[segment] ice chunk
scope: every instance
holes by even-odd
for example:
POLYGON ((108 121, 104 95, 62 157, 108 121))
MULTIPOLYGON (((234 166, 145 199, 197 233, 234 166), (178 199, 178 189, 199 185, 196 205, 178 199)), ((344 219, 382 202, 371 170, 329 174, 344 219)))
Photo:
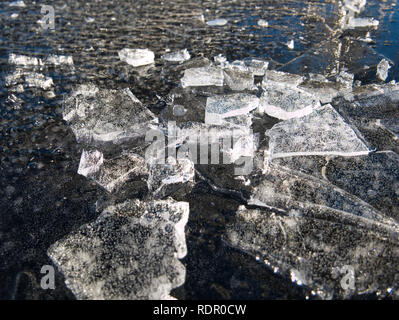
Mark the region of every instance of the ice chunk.
POLYGON ((293 50, 295 45, 295 44, 294 40, 291 40, 287 42, 286 45, 289 49, 293 50))
POLYGON ((189 191, 194 184, 194 177, 195 175, 193 162, 187 158, 181 158, 177 160, 169 156, 165 164, 150 163, 148 164, 149 170, 149 176, 147 181, 148 189, 152 192, 155 199, 160 199, 179 191, 180 193, 189 191))
POLYGON ((111 205, 103 211, 96 221, 83 226, 63 239, 58 241, 49 248, 48 254, 59 270, 65 276, 65 282, 68 287, 78 299, 102 300, 121 299, 168 299, 171 290, 183 284, 185 280, 185 267, 177 260, 184 257, 187 251, 185 239, 184 228, 188 220, 189 204, 185 202, 163 201, 141 202, 137 200, 128 200, 122 203, 111 205))
POLYGON ((51 54, 46 58, 45 63, 46 64, 61 65, 68 65, 72 66, 74 65, 72 56, 62 55, 57 55, 51 54))
POLYGON ((265 28, 269 26, 268 22, 266 20, 261 19, 259 20, 258 20, 257 24, 259 25, 257 26, 263 27, 265 28))
POLYGON ((78 173, 97 182, 102 187, 109 192, 115 192, 123 185, 129 181, 136 180, 143 180, 147 178, 148 172, 146 169, 146 162, 143 158, 131 152, 125 151, 120 155, 111 159, 104 160, 102 153, 98 150, 90 151, 83 150, 79 164, 78 173))
POLYGON ((365 7, 367 0, 344 0, 344 7, 356 13, 360 13, 363 8, 365 7))
POLYGON ((389 70, 391 67, 389 63, 386 59, 382 59, 380 63, 378 64, 377 69, 377 73, 376 71, 377 76, 380 80, 384 81, 387 79, 389 70))
POLYGON ((344 120, 331 105, 326 105, 318 108, 309 115, 299 118, 293 118, 276 124, 269 130, 265 133, 270 137, 269 146, 270 158, 274 158, 305 155, 331 155, 352 156, 368 154, 369 150, 364 143, 358 137, 353 129, 344 120))
POLYGON ((224 72, 224 80, 226 84, 231 90, 238 91, 242 91, 247 89, 249 90, 253 88, 254 86, 254 78, 253 74, 248 72, 230 69, 226 69, 222 72, 224 72))
POLYGON ((255 109, 258 108, 259 103, 259 99, 253 95, 243 94, 235 94, 209 97, 207 100, 205 116, 205 124, 214 124, 218 125, 221 124, 224 118, 232 117, 246 114, 255 109))
POLYGON ((246 72, 252 73, 255 76, 264 76, 269 64, 269 62, 257 59, 251 58, 246 58, 243 60, 237 60, 231 63, 226 63, 225 68, 246 72))
POLYGON ((128 140, 143 137, 146 133, 150 124, 158 121, 156 117, 133 95, 129 89, 117 90, 99 89, 92 85, 82 85, 65 100, 64 105, 63 117, 69 124, 79 143, 98 145, 105 143, 111 143, 118 144, 128 140))
POLYGON ((280 119, 285 120, 298 117, 301 117, 311 113, 316 107, 320 106, 320 103, 316 97, 298 88, 282 88, 278 87, 273 89, 269 87, 264 90, 260 100, 259 109, 261 112, 265 112, 270 116, 280 119))
POLYGON ((15 54, 11 53, 9 56, 8 63, 10 64, 22 66, 39 66, 43 65, 42 60, 35 57, 32 57, 28 56, 15 54))
POLYGON ((181 81, 182 87, 185 88, 191 86, 223 86, 223 70, 219 67, 207 66, 209 67, 204 67, 187 69, 184 71, 184 75, 181 81))
POLYGON ((164 55, 162 57, 163 60, 171 62, 183 62, 189 60, 191 57, 187 49, 183 49, 185 50, 179 50, 181 51, 167 53, 164 55))
POLYGON ((264 78, 262 82, 262 86, 267 87, 279 86, 288 87, 286 86, 296 87, 304 81, 304 77, 294 74, 287 73, 279 71, 271 70, 266 70, 264 78))
POLYGON ((356 294, 370 294, 379 291, 389 295, 389 288, 398 287, 397 266, 399 262, 397 235, 389 230, 379 227, 377 223, 337 210, 326 207, 292 201, 287 199, 284 204, 284 210, 279 211, 265 208, 261 210, 242 208, 236 213, 235 221, 227 227, 227 233, 226 240, 230 245, 246 252, 264 262, 267 266, 300 285, 305 285, 310 288, 320 297, 326 299, 349 298, 356 294), (354 287, 342 286, 343 280, 348 280, 348 268, 354 271, 354 287))
POLYGON ((9 5, 11 7, 18 7, 22 8, 26 7, 26 6, 23 0, 18 0, 16 1, 10 2, 9 5))
POLYGON ((336 79, 337 83, 339 83, 346 87, 353 87, 354 75, 343 70, 337 75, 336 79))
POLYGON ((346 28, 350 29, 361 28, 374 28, 378 27, 379 23, 379 21, 374 19, 375 18, 356 18, 350 17, 352 18, 349 18, 348 24, 346 28))
POLYGON ((125 62, 133 66, 133 67, 137 67, 154 63, 154 60, 155 56, 153 52, 148 49, 133 49, 125 48, 121 50, 118 53, 120 60, 125 62))
POLYGON ((219 18, 221 19, 218 19, 207 21, 207 24, 210 26, 223 26, 227 24, 229 22, 225 19, 223 18, 219 18))
POLYGON ((35 72, 26 71, 22 69, 16 69, 13 73, 6 76, 5 81, 6 86, 13 86, 22 83, 27 87, 34 88, 41 88, 44 90, 49 90, 54 84, 52 78, 44 76, 43 74, 35 72))

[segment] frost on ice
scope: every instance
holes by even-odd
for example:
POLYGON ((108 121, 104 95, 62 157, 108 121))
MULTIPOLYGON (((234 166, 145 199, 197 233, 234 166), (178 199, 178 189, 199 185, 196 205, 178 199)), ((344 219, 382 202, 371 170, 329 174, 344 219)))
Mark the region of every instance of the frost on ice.
POLYGON ((68 287, 78 299, 170 299, 170 290, 183 284, 185 279, 185 267, 177 260, 184 257, 187 251, 185 239, 184 229, 188 219, 189 209, 188 203, 169 200, 162 201, 142 202, 135 200, 128 200, 124 202, 108 206, 94 222, 84 225, 77 230, 51 246, 48 250, 48 254, 65 278, 65 282, 68 287))
POLYGON ((259 108, 261 112, 264 112, 273 117, 284 120, 304 116, 311 113, 316 108, 321 105, 318 98, 298 88, 281 88, 279 87, 273 88, 268 87, 264 91, 261 96, 259 108))
POLYGON ((270 137, 269 148, 270 157, 274 158, 305 155, 333 155, 352 156, 368 154, 369 150, 365 144, 358 137, 354 131, 334 109, 331 105, 326 105, 316 109, 310 114, 303 117, 286 120, 275 125, 265 133, 270 137))
POLYGON ((181 80, 181 84, 183 88, 194 86, 223 86, 223 72, 221 68, 212 66, 206 66, 208 67, 193 68, 185 70, 183 78, 181 80))
POLYGON ((147 65, 155 62, 154 61, 155 56, 154 54, 151 50, 147 49, 133 49, 125 48, 121 50, 118 53, 120 60, 125 62, 133 66, 133 67, 137 67, 147 65))
POLYGON ((103 155, 99 150, 89 151, 83 150, 79 164, 78 173, 93 180, 110 193, 117 191, 121 186, 130 181, 145 180, 148 175, 145 159, 131 152, 125 151, 120 155, 111 159, 104 159, 103 155))
POLYGON ((64 104, 63 118, 68 122, 79 143, 92 144, 96 145, 110 142, 116 144, 139 137, 144 136, 150 124, 156 121, 155 116, 133 95, 129 89, 117 90, 99 89, 93 85, 82 85, 67 98, 64 104))
POLYGON ((215 96, 207 98, 205 117, 205 123, 218 125, 222 124, 224 118, 234 117, 247 114, 251 111, 258 108, 259 104, 259 99, 255 96, 246 94, 238 93, 240 94, 235 94, 220 96, 215 96))

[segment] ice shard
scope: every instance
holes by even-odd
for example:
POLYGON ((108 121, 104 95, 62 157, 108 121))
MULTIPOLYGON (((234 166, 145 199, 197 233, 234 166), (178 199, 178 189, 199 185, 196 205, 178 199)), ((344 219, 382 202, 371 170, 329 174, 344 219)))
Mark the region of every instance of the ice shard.
POLYGON ((116 191, 125 184, 130 181, 136 181, 140 180, 144 181, 148 176, 145 159, 134 153, 126 151, 115 157, 104 160, 103 154, 97 150, 89 151, 83 150, 79 164, 78 173, 93 180, 102 187, 109 192, 112 193, 116 191))
POLYGON ((379 23, 379 21, 374 19, 375 18, 355 18, 351 17, 348 22, 348 25, 345 27, 349 29, 362 28, 374 28, 378 27, 379 23))
POLYGON ((212 26, 223 26, 227 24, 228 22, 227 20, 223 18, 220 18, 218 19, 207 21, 207 25, 212 26))
POLYGON ((240 94, 234 94, 221 96, 217 96, 209 97, 207 100, 205 116, 205 124, 215 124, 217 125, 222 124, 223 119, 225 118, 248 114, 251 111, 258 108, 259 104, 259 99, 254 95, 244 94, 238 93, 240 94))
POLYGON ((226 84, 230 89, 234 91, 238 91, 249 90, 254 88, 254 78, 253 74, 248 72, 236 70, 228 69, 226 69, 222 72, 224 72, 224 80, 226 84))
POLYGON ((81 85, 65 100, 64 105, 63 117, 69 124, 78 142, 90 145, 99 145, 107 143, 119 144, 124 141, 141 137, 145 135, 149 125, 157 121, 156 117, 133 95, 129 89, 117 90, 100 89, 93 85, 81 85))
POLYGON ((377 76, 380 80, 384 81, 387 79, 389 70, 391 67, 389 63, 386 59, 382 59, 380 63, 378 64, 377 69, 377 73, 376 71, 377 76))
POLYGON ((162 59, 169 62, 183 62, 189 60, 191 57, 187 49, 186 49, 178 51, 166 53, 166 54, 162 56, 162 59))
POLYGON ((311 113, 303 117, 286 120, 275 125, 265 133, 270 137, 269 146, 270 158, 274 158, 295 156, 308 155, 331 155, 352 156, 368 154, 369 150, 363 141, 359 139, 352 127, 348 125, 337 111, 330 105, 325 105, 316 109, 311 113))
POLYGON ((184 75, 181 80, 181 84, 183 88, 194 86, 223 86, 223 70, 219 67, 210 66, 204 67, 187 69, 184 71, 184 75))
POLYGON ((267 70, 265 73, 264 80, 263 78, 262 86, 267 87, 274 87, 278 86, 283 87, 296 87, 304 81, 304 78, 301 76, 284 72, 272 70, 267 70))
POLYGON ((274 88, 269 87, 264 90, 260 99, 259 110, 268 114, 269 116, 284 120, 304 116, 310 114, 313 110, 321 105, 318 98, 298 88, 285 88, 283 89, 278 87, 274 88))
POLYGON ((137 67, 147 65, 155 62, 154 61, 155 56, 154 54, 151 50, 147 49, 133 49, 125 48, 121 50, 118 53, 120 60, 125 62, 133 66, 133 67, 137 67))
POLYGON ((189 206, 187 202, 176 202, 169 200, 162 201, 142 202, 135 200, 128 200, 124 202, 108 206, 94 222, 84 225, 61 240, 52 245, 48 250, 48 254, 58 269, 65 276, 65 282, 68 287, 78 299, 100 300, 117 299, 170 299, 170 290, 183 284, 185 280, 185 267, 177 260, 184 257, 187 251, 185 239, 184 228, 188 220, 189 206))

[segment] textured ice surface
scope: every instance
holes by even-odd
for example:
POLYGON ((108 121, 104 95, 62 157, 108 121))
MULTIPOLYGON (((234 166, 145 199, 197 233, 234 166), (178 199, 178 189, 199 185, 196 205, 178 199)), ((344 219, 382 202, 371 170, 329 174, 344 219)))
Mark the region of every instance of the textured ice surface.
POLYGON ((304 77, 294 74, 287 73, 279 71, 271 70, 267 70, 265 73, 264 80, 263 78, 262 86, 266 87, 270 86, 273 87, 277 86, 288 87, 286 86, 296 87, 304 81, 304 77))
POLYGON ((155 116, 133 95, 129 89, 117 90, 100 89, 93 85, 82 85, 73 92, 65 101, 64 106, 63 118, 68 122, 79 143, 92 144, 96 145, 110 142, 118 144, 124 141, 145 135, 149 124, 155 121, 155 116))
POLYGON ((126 202, 108 206, 95 221, 85 225, 54 244, 48 249, 48 254, 65 277, 65 283, 78 299, 168 299, 171 290, 183 284, 185 280, 185 268, 178 260, 185 256, 187 250, 185 240, 184 228, 188 219, 189 209, 188 203, 168 200, 164 201, 142 202, 135 200, 127 200, 126 202))
POLYGON ((154 198, 159 199, 170 195, 178 191, 181 193, 189 191, 194 183, 194 164, 189 158, 182 158, 177 160, 172 157, 168 157, 167 161, 163 164, 151 163, 149 165, 149 176, 147 182, 148 188, 153 194, 154 198))
POLYGON ((266 264, 276 272, 288 277, 299 285, 305 285, 313 289, 314 293, 325 299, 338 298, 348 298, 355 294, 365 294, 379 291, 383 294, 389 294, 391 288, 398 287, 397 268, 399 261, 397 234, 388 229, 379 227, 378 223, 337 210, 322 206, 287 199, 281 211, 266 209, 261 210, 241 208, 236 214, 234 223, 227 227, 227 242, 231 245, 247 252, 266 264), (346 268, 351 268, 354 272, 354 288, 345 285, 348 281, 346 268))
POLYGON ((155 56, 153 52, 148 49, 133 49, 125 48, 121 50, 118 53, 120 60, 125 62, 133 66, 133 67, 137 67, 150 64, 154 62, 154 60, 155 56))
POLYGON ((379 23, 379 21, 374 19, 375 18, 355 18, 351 17, 348 22, 347 28, 349 29, 362 28, 378 27, 379 23))
POLYGON ((389 70, 391 67, 389 63, 386 59, 382 59, 380 63, 378 64, 377 69, 377 76, 380 80, 384 81, 387 79, 389 70))
POLYGON ((173 62, 183 62, 189 60, 191 57, 187 49, 186 49, 178 51, 166 53, 166 54, 162 56, 162 59, 166 61, 173 62))
POLYGON ((209 67, 204 67, 187 69, 184 71, 184 75, 182 79, 181 78, 181 83, 183 88, 191 86, 223 86, 223 72, 220 67, 208 66, 209 67))
POLYGON ((358 137, 354 131, 335 110, 331 105, 326 105, 318 108, 310 114, 303 117, 286 120, 275 125, 265 133, 270 137, 269 150, 271 158, 306 155, 332 155, 353 156, 366 154, 370 151, 358 137))
POLYGON ((93 180, 109 192, 115 192, 123 185, 129 181, 136 180, 143 180, 147 178, 148 174, 145 159, 131 152, 126 151, 114 158, 104 160, 103 154, 97 150, 89 151, 83 150, 79 164, 78 173, 93 180))
POLYGON ((223 18, 220 18, 218 19, 207 21, 207 24, 210 26, 223 26, 227 24, 228 22, 227 20, 223 18))
POLYGON ((259 99, 253 95, 243 94, 235 94, 209 97, 207 100, 205 116, 205 124, 221 124, 223 119, 225 118, 248 114, 251 111, 259 107, 259 99))
POLYGON ((267 87, 263 92, 260 101, 259 110, 266 113, 270 116, 284 120, 304 116, 312 112, 317 107, 321 105, 317 97, 297 88, 287 88, 275 87, 277 88, 267 87))
POLYGON ((231 69, 226 69, 222 72, 224 72, 224 80, 226 84, 231 90, 236 91, 240 91, 248 89, 252 89, 254 86, 254 78, 253 74, 249 72, 231 69))
POLYGON ((255 76, 264 76, 267 69, 268 69, 269 63, 268 61, 261 60, 253 58, 246 58, 242 60, 237 60, 231 63, 225 63, 225 68, 251 73, 255 76))

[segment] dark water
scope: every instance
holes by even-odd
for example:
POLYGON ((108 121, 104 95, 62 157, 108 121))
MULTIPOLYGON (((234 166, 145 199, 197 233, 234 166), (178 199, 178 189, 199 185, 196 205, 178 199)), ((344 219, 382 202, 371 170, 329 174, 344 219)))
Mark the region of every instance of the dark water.
MULTIPOLYGON (((337 1, 191 1, 52 1, 56 16, 55 30, 44 32, 37 22, 41 17, 40 11, 41 1, 25 1, 26 8, 9 7, 7 2, 0 3, 0 71, 1 75, 0 108, 0 298, 35 299, 74 298, 58 273, 55 291, 40 289, 41 265, 52 264, 46 254, 48 246, 85 222, 95 220, 94 202, 104 194, 102 190, 76 173, 81 150, 61 116, 62 101, 74 85, 90 81, 102 87, 113 88, 130 87, 133 93, 144 103, 155 109, 169 91, 177 85, 178 78, 168 75, 159 59, 167 48, 171 50, 187 48, 193 57, 211 58, 222 53, 230 61, 247 57, 256 57, 272 61, 271 67, 277 68, 298 57, 315 45, 333 36, 339 26, 337 1), (10 98, 10 92, 4 85, 4 77, 14 69, 7 63, 10 52, 44 58, 50 53, 72 55, 75 67, 44 67, 42 73, 53 78, 55 98, 47 96, 40 90, 30 89, 16 95, 18 99, 10 98), (142 77, 119 60, 117 52, 124 47, 152 49, 156 55, 156 64, 142 77), (208 20, 219 18, 229 19, 229 24, 213 29, 199 20, 201 14, 208 20), (257 24, 258 19, 269 21, 269 28, 260 28, 257 24), (291 39, 295 40, 295 50, 290 50, 285 44, 291 39), (15 20, 10 17, 12 13, 20 14, 15 20)), ((310 294, 307 289, 295 286, 290 280, 281 278, 244 254, 229 248, 220 241, 224 223, 237 207, 237 201, 210 193, 206 186, 199 184, 190 199, 190 220, 186 230, 189 254, 183 261, 187 270, 186 284, 173 293, 178 298, 194 299, 201 298, 261 299, 292 298, 302 299, 310 294), (210 201, 217 203, 213 209, 206 205, 210 201)), ((375 43, 369 45, 395 63, 399 62, 398 1, 376 1, 369 1, 363 16, 374 17, 380 21, 379 29, 370 32, 375 43)), ((396 64, 391 70, 389 80, 399 80, 399 71, 396 64)))

